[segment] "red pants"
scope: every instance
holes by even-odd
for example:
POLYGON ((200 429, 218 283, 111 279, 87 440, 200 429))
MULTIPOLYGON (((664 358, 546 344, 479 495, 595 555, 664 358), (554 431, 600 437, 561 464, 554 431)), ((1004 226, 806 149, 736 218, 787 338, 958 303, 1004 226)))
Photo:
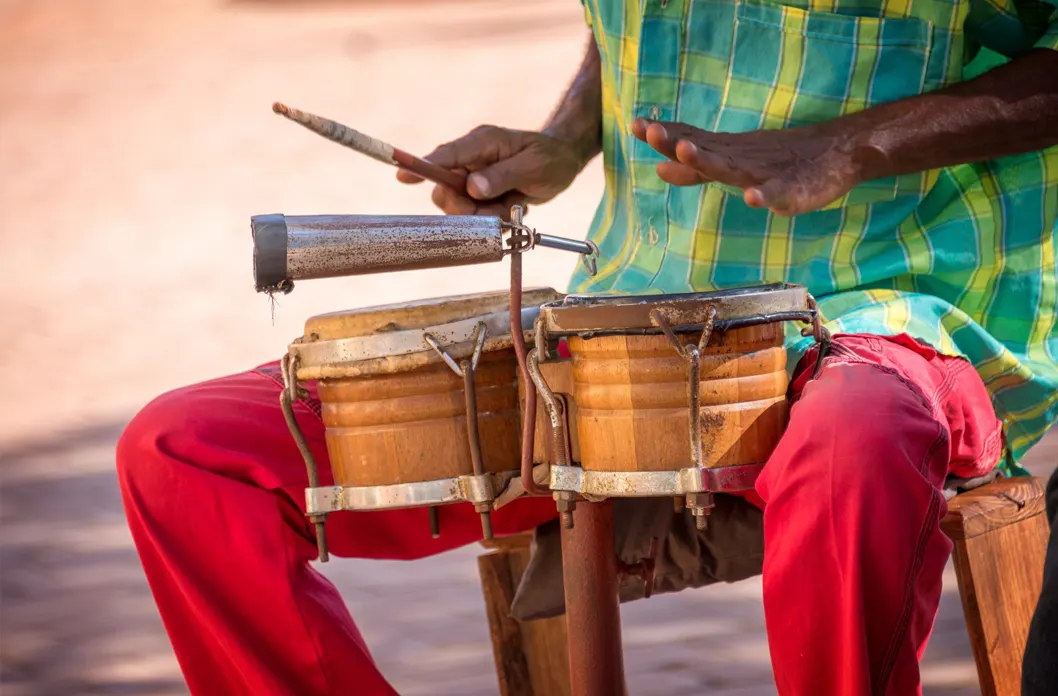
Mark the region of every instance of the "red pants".
MULTIPOLYGON (((775 679, 781 694, 799 696, 905 695, 920 692, 918 662, 932 628, 950 544, 938 527, 946 507, 939 488, 948 472, 967 477, 988 472, 1000 455, 1000 428, 980 379, 965 361, 943 357, 905 337, 841 336, 815 381, 806 370, 795 379, 790 424, 756 487, 765 505, 764 605, 775 679)), ((279 409, 277 374, 273 366, 174 391, 155 400, 130 423, 118 446, 118 469, 129 523, 151 587, 192 694, 314 695, 319 694, 392 694, 335 588, 308 564, 316 555, 315 540, 303 512, 306 471, 279 409)), ((442 538, 431 539, 425 509, 331 515, 326 523, 331 550, 336 556, 401 559, 421 558, 480 540, 480 519, 468 505, 441 507, 442 538)), ((557 514, 550 498, 516 500, 493 515, 498 535, 530 529, 557 514)), ((299 403, 297 418, 323 468, 323 484, 330 484, 319 410, 299 403)))

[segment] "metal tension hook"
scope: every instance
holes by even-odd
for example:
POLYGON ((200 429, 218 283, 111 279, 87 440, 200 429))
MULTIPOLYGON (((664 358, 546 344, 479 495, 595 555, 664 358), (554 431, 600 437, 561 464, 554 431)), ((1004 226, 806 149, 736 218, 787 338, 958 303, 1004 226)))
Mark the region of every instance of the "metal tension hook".
MULTIPOLYGON (((688 364, 688 390, 689 404, 688 423, 690 432, 689 439, 691 458, 694 467, 701 470, 703 463, 700 417, 700 353, 707 345, 712 333, 717 312, 716 305, 709 305, 701 336, 697 343, 682 344, 659 310, 655 308, 650 311, 649 317, 661 330, 679 354, 688 364)), ((696 522, 696 529, 705 530, 708 512, 714 505, 712 494, 707 491, 697 493, 689 493, 686 497, 686 506, 690 508, 696 522)))
MULTIPOLYGON (((485 474, 478 428, 478 415, 474 375, 483 351, 486 338, 487 328, 484 322, 479 322, 475 331, 475 344, 471 359, 464 359, 457 363, 441 345, 434 336, 428 333, 423 334, 424 341, 435 350, 456 375, 463 379, 468 437, 468 441, 474 476, 484 480, 485 474)), ((480 513, 484 539, 491 540, 493 536, 491 517, 491 482, 486 482, 490 495, 490 501, 475 503, 475 510, 480 513)))
MULTIPOLYGON (((297 422, 292 406, 302 394, 297 383, 297 356, 287 353, 281 361, 281 371, 284 387, 280 396, 281 408, 288 427, 306 464, 308 485, 311 490, 319 487, 318 468, 308 443, 297 422)), ((314 523, 320 562, 327 562, 329 558, 325 529, 326 514, 313 514, 308 517, 314 523)))
POLYGON ((817 378, 822 368, 824 359, 829 352, 832 345, 832 338, 830 332, 821 324, 821 315, 815 298, 809 294, 807 299, 808 307, 812 314, 812 326, 801 330, 801 336, 812 336, 819 347, 816 360, 811 379, 817 378))

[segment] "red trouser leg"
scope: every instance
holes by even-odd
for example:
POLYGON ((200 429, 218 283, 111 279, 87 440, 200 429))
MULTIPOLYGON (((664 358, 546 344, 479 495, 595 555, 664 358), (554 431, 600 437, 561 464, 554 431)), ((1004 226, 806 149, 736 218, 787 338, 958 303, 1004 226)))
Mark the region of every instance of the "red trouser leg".
MULTIPOLYGON (((393 693, 374 663, 336 588, 308 564, 317 556, 314 536, 303 514, 306 469, 279 410, 279 388, 274 378, 252 371, 175 391, 154 401, 131 422, 118 445, 117 464, 128 521, 148 579, 191 693, 198 695, 306 696, 353 693, 368 696, 393 693)), ((346 557, 416 559, 480 540, 480 517, 466 504, 440 508, 441 537, 431 538, 425 509, 330 515, 326 525, 332 554, 346 557)), ((551 498, 518 500, 493 514, 496 534, 507 534, 532 528, 557 515, 551 498)), ((321 423, 314 410, 298 403, 297 419, 320 463, 322 485, 331 484, 321 423)))
POLYGON ((847 696, 921 693, 918 662, 931 631, 941 592, 941 575, 952 546, 938 526, 947 509, 940 489, 949 470, 963 476, 983 474, 997 462, 1000 450, 999 425, 981 381, 966 362, 943 357, 903 339, 852 336, 840 338, 818 378, 809 382, 805 373, 794 384, 795 399, 788 428, 756 486, 764 502, 765 561, 763 586, 766 621, 776 683, 782 696, 847 696))

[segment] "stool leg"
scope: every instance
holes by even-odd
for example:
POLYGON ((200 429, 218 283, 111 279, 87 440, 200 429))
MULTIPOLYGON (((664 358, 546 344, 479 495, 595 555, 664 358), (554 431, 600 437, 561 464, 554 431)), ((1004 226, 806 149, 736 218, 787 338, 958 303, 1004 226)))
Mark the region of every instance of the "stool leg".
POLYGON ((563 616, 520 623, 510 616, 510 609, 513 598, 530 559, 529 534, 518 538, 503 539, 499 550, 479 556, 478 562, 500 692, 501 696, 570 696, 570 687, 565 620, 563 616))
POLYGON ((1045 515, 1037 515, 972 537, 954 540, 954 562, 967 626, 978 672, 983 696, 1021 696, 1021 665, 1031 619, 1042 584, 1042 573, 1048 531, 1045 515))

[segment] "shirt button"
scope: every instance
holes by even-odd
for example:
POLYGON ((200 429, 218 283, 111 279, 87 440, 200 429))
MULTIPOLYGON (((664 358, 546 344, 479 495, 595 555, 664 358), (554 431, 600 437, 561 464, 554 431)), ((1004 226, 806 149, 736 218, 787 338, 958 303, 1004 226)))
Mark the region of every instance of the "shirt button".
POLYGON ((650 118, 653 120, 658 120, 660 116, 660 109, 657 105, 650 108, 650 118))
POLYGON ((649 228, 648 239, 651 245, 655 245, 659 242, 659 237, 655 227, 652 224, 649 228))

